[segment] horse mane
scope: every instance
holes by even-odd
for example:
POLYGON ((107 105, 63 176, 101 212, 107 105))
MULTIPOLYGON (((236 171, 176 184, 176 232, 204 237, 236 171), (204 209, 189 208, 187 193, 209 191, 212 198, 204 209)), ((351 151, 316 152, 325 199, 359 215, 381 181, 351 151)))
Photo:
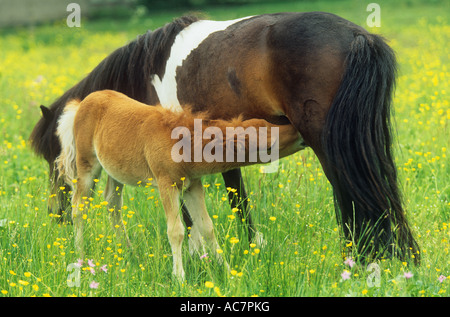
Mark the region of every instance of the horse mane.
POLYGON ((148 31, 126 45, 117 49, 108 56, 83 79, 57 99, 48 109, 41 105, 43 116, 38 122, 30 135, 31 147, 38 155, 42 155, 49 163, 51 172, 53 172, 53 163, 61 150, 58 139, 55 134, 58 119, 68 101, 77 98, 82 100, 93 91, 109 89, 121 92, 132 98, 147 104, 157 104, 156 96, 149 96, 150 75, 157 74, 161 77, 164 75, 165 63, 170 53, 170 48, 174 41, 177 34, 186 27, 200 19, 195 16, 184 16, 176 19, 170 23, 153 31, 148 31))

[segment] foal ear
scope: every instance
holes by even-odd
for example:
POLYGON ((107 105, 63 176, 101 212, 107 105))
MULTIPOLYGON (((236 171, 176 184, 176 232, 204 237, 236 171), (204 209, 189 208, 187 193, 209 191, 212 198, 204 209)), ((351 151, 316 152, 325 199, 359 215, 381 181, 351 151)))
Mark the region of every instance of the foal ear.
POLYGON ((54 118, 54 114, 52 110, 48 108, 43 105, 41 105, 40 107, 43 116, 46 121, 50 121, 54 118))

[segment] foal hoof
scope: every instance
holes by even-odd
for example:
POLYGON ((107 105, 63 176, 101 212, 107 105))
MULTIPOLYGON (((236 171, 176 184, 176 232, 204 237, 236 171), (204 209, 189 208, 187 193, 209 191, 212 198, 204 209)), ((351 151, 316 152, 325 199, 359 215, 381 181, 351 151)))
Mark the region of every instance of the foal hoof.
POLYGON ((267 241, 263 238, 263 234, 260 232, 256 232, 254 235, 253 240, 252 238, 252 243, 254 243, 261 248, 265 247, 267 243, 267 241))
POLYGON ((173 272, 173 275, 172 275, 175 281, 179 281, 177 282, 182 283, 185 281, 185 274, 184 270, 181 272, 173 272))

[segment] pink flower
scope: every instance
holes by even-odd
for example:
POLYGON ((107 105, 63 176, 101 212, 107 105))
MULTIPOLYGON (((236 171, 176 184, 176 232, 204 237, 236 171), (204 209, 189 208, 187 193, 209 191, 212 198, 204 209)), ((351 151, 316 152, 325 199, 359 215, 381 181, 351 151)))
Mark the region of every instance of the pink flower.
POLYGON ((355 261, 350 257, 345 260, 347 261, 344 261, 344 264, 348 265, 351 269, 354 265, 355 263, 355 261))
POLYGON ((103 272, 107 273, 107 265, 106 264, 104 265, 100 268, 103 272))
POLYGON ((82 259, 78 259, 76 264, 74 265, 76 266, 80 268, 81 268, 83 264, 83 260, 82 259))
POLYGON ((343 271, 345 272, 341 273, 342 280, 345 280, 343 281, 350 279, 350 275, 351 275, 349 271, 345 270, 343 271))
POLYGON ((92 281, 89 286, 91 289, 97 289, 99 285, 99 284, 98 282, 92 281))
POLYGON ((207 258, 208 257, 208 253, 206 253, 202 255, 201 254, 200 259, 207 258))
POLYGON ((408 279, 414 276, 413 275, 411 272, 405 272, 404 275, 405 278, 408 279))
POLYGON ((447 277, 443 275, 440 275, 438 279, 440 283, 444 283, 443 282, 447 277))
POLYGON ((95 264, 93 263, 93 259, 89 259, 88 261, 88 265, 91 267, 95 267, 95 264))

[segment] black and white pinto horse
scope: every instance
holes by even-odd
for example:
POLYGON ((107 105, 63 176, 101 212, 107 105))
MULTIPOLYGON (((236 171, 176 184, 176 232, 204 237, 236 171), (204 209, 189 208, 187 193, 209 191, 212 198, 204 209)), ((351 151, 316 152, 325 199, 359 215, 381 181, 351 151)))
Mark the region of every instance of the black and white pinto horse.
MULTIPOLYGON (((60 151, 60 145, 55 134, 58 119, 66 103, 73 98, 82 99, 94 91, 106 89, 116 90, 149 105, 158 105, 182 112, 184 105, 190 105, 193 111, 208 111, 213 119, 230 119, 241 114, 244 119, 261 118, 276 124, 293 124, 303 136, 294 152, 310 146, 318 158, 328 179, 333 187, 337 219, 346 239, 354 241, 361 259, 396 255, 403 259, 419 261, 419 249, 405 217, 392 153, 391 104, 396 72, 395 54, 382 38, 336 15, 320 12, 304 13, 282 13, 254 16, 228 21, 201 20, 191 16, 181 17, 162 27, 139 36, 135 40, 111 53, 87 76, 58 99, 48 108, 41 106, 43 116, 36 125, 30 137, 34 150, 48 161, 55 199, 50 199, 49 208, 52 212, 69 210, 67 197, 60 191, 54 162, 60 151)), ((238 207, 247 225, 250 239, 254 237, 255 232, 247 206, 247 197, 240 169, 222 173, 226 187, 236 188, 238 193, 228 192, 232 207, 238 207)), ((187 209, 183 207, 185 223, 195 229, 187 209)))

